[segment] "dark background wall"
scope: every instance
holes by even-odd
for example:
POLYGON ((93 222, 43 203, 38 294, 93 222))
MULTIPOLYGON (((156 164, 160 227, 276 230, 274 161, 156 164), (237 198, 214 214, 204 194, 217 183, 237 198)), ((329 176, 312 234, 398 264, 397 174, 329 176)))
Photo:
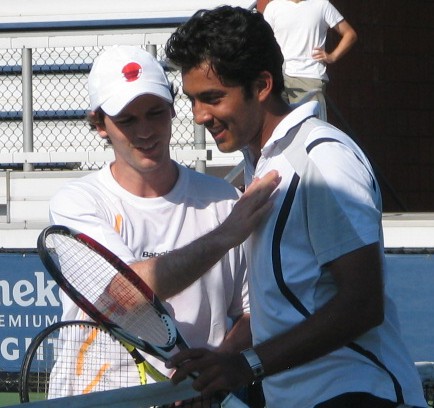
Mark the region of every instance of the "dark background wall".
MULTIPOLYGON (((434 0, 364 0, 360 1, 330 0, 357 32, 359 37, 357 44, 344 58, 328 68, 330 79, 328 90, 330 101, 328 108, 329 121, 352 135, 366 152, 375 166, 382 188, 385 211, 434 211, 434 132, 431 125, 434 115, 434 0)), ((331 48, 338 39, 332 32, 327 40, 331 48)))

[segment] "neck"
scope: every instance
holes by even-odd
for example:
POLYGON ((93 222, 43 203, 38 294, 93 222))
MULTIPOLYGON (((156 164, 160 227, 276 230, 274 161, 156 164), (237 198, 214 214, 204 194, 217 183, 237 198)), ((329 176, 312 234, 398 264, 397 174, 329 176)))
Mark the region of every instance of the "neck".
POLYGON ((141 172, 129 167, 125 170, 125 166, 119 164, 115 161, 111 166, 111 172, 113 177, 120 186, 132 194, 144 198, 153 198, 163 196, 169 193, 175 185, 178 178, 178 169, 175 163, 171 161, 165 166, 148 172, 144 171, 141 172), (119 169, 124 169, 120 171, 119 169))
POLYGON ((258 142, 248 146, 252 152, 257 162, 261 154, 261 150, 267 142, 271 137, 275 129, 279 124, 291 111, 290 106, 280 98, 271 98, 267 103, 266 108, 266 112, 264 116, 263 124, 261 129, 261 133, 256 140, 258 142))

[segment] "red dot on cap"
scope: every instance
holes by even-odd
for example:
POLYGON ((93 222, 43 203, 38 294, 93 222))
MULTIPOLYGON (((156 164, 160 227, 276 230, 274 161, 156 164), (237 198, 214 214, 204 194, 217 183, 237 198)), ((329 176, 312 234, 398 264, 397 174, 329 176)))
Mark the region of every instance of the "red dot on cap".
POLYGON ((136 80, 140 77, 142 70, 141 66, 138 63, 132 62, 124 66, 122 70, 122 74, 123 74, 127 82, 131 82, 136 80))

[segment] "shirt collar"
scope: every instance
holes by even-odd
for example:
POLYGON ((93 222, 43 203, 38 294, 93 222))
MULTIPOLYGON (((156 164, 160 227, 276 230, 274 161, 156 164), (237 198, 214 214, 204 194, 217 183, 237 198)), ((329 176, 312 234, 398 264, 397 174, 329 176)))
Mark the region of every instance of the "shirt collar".
POLYGON ((319 102, 315 101, 310 101, 303 104, 296 108, 287 115, 277 126, 274 130, 270 138, 266 143, 262 149, 262 153, 266 152, 274 143, 278 141, 284 137, 288 132, 288 130, 298 125, 309 117, 314 116, 318 117, 319 113, 319 102))
MULTIPOLYGON (((320 108, 319 102, 315 101, 309 101, 297 107, 288 114, 277 126, 274 130, 270 138, 261 150, 262 155, 267 155, 273 148, 276 142, 285 137, 289 130, 298 125, 309 117, 314 116, 318 117, 320 108)), ((252 179, 255 169, 253 162, 253 157, 248 147, 241 148, 245 161, 245 172, 246 180, 252 179)))

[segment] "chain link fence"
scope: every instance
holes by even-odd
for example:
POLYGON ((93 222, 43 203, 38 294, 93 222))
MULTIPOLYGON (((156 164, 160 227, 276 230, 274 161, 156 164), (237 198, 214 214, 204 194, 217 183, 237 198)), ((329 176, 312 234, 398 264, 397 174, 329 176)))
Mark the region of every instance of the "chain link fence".
MULTIPOLYGON (((31 81, 33 120, 33 152, 96 152, 104 150, 108 147, 95 131, 91 130, 86 121, 86 114, 89 108, 87 85, 87 78, 94 59, 103 51, 103 47, 74 46, 59 48, 35 48, 31 50, 32 77, 31 81)), ((23 143, 23 79, 22 49, 0 49, 0 154, 22 152, 24 148, 23 143)), ((194 126, 189 102, 179 91, 175 101, 176 117, 173 121, 173 134, 171 148, 194 149, 194 126)), ((47 168, 75 168, 83 170, 93 170, 102 167, 103 163, 97 162, 87 162, 83 163, 55 163, 45 164, 47 168)), ((179 71, 167 70, 167 75, 177 88, 181 90, 181 77, 179 71)), ((158 60, 164 62, 165 57, 163 45, 152 46, 152 50, 158 60)), ((1 159, 0 167, 4 169, 18 166, 1 159)), ((193 162, 182 162, 190 167, 193 162)), ((38 165, 44 167, 40 162, 38 165)))

